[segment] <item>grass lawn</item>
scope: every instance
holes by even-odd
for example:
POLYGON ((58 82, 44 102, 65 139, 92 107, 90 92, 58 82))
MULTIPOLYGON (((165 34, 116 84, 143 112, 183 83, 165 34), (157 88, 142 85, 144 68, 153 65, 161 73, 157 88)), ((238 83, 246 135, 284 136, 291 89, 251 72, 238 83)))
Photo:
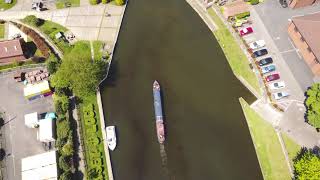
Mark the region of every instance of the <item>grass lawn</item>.
POLYGON ((95 60, 101 60, 102 58, 102 54, 103 56, 102 50, 103 42, 101 41, 93 41, 94 57, 95 60))
POLYGON ((4 37, 5 29, 5 25, 4 24, 0 24, 0 39, 3 39, 4 37))
POLYGON ((0 2, 0 9, 6 10, 12 8, 14 5, 15 7, 15 5, 17 1, 18 0, 12 0, 12 3, 10 4, 5 3, 5 2, 6 1, 2 0, 0 2))
POLYGON ((287 134, 282 133, 282 137, 286 147, 290 160, 291 158, 291 162, 292 164, 293 160, 296 156, 300 150, 301 148, 301 146, 295 143, 291 138, 286 135, 287 134))
MULTIPOLYGON (((85 97, 84 96, 83 101, 80 105, 81 122, 82 126, 85 150, 85 154, 86 158, 85 159, 87 163, 86 171, 87 173, 92 169, 96 168, 96 165, 95 165, 91 163, 92 161, 101 159, 102 161, 102 166, 98 166, 102 168, 102 173, 104 177, 104 179, 108 179, 108 173, 107 169, 105 156, 102 136, 100 120, 99 111, 97 103, 97 99, 96 94, 92 94, 91 96, 85 97), (91 104, 92 104, 94 108, 94 112, 96 119, 97 132, 93 134, 91 133, 93 132, 88 130, 93 127, 91 126, 93 125, 88 126, 85 122, 87 119, 84 118, 84 108, 91 104), (90 140, 92 140, 93 136, 98 138, 100 143, 94 147, 90 146, 90 140), (91 153, 90 150, 91 149, 93 148, 98 151, 98 157, 96 153, 91 153)), ((89 177, 86 178, 90 179, 89 177)))
POLYGON ((19 67, 31 67, 33 65, 40 64, 40 63, 35 62, 31 60, 26 60, 28 61, 22 61, 18 63, 19 62, 14 62, 10 64, 5 65, 1 65, 0 68, 0 72, 3 71, 5 71, 13 69, 19 67))
POLYGON ((70 4, 70 7, 79 7, 80 5, 80 0, 57 0, 56 3, 56 8, 59 9, 66 8, 65 4, 66 6, 66 4, 70 4))
POLYGON ((218 16, 216 14, 212 8, 211 7, 208 11, 208 12, 217 26, 219 26, 217 30, 213 32, 215 36, 223 50, 226 57, 233 71, 236 75, 241 76, 260 94, 260 90, 258 80, 254 72, 250 69, 249 64, 249 62, 246 56, 228 29, 218 16))
POLYGON ((264 120, 241 98, 240 101, 242 107, 249 127, 251 136, 256 150, 257 155, 261 168, 263 176, 265 180, 274 180, 278 179, 285 180, 290 180, 291 178, 289 170, 286 162, 285 157, 282 151, 281 146, 276 133, 273 127, 269 123, 264 120))

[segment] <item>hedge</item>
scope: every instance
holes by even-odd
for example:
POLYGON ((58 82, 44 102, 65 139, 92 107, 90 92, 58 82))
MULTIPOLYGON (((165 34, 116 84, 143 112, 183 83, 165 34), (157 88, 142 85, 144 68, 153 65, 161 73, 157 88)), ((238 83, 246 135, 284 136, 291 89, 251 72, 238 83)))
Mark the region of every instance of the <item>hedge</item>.
POLYGON ((241 19, 247 17, 251 16, 250 15, 250 12, 245 12, 243 13, 242 13, 235 15, 236 19, 241 19))

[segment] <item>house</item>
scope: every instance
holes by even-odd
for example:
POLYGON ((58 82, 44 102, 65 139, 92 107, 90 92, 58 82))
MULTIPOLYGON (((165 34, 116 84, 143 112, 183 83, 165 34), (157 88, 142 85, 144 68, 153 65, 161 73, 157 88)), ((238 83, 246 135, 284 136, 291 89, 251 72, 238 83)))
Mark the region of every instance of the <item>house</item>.
POLYGON ((223 6, 223 15, 225 18, 229 18, 229 17, 237 15, 245 12, 249 12, 250 11, 250 7, 247 3, 242 0, 239 0, 232 2, 223 6))
POLYGON ((311 14, 309 15, 296 17, 292 18, 288 28, 288 33, 295 46, 296 47, 306 63, 309 67, 315 76, 316 75, 320 75, 320 40, 319 42, 320 36, 320 13, 314 13, 316 14, 311 14))
POLYGON ((288 0, 288 3, 289 7, 294 8, 298 8, 308 6, 314 4, 318 2, 320 2, 320 0, 288 0))
POLYGON ((21 61, 26 59, 23 52, 22 45, 24 43, 22 39, 14 39, 12 40, 0 41, 0 65, 10 63, 16 61, 21 61))

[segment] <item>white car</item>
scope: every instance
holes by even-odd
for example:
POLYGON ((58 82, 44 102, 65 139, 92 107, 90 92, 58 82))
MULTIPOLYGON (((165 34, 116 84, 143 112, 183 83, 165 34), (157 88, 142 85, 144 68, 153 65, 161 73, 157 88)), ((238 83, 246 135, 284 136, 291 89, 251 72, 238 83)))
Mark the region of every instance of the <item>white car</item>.
POLYGON ((259 40, 254 42, 253 42, 249 44, 249 47, 253 50, 260 48, 265 46, 265 41, 263 40, 259 40))
POLYGON ((275 90, 280 89, 285 87, 285 85, 284 81, 279 81, 281 82, 276 82, 269 84, 269 88, 273 90, 275 90))
POLYGON ((285 92, 276 92, 278 93, 273 93, 273 95, 274 99, 278 100, 283 98, 289 96, 289 93, 285 92))

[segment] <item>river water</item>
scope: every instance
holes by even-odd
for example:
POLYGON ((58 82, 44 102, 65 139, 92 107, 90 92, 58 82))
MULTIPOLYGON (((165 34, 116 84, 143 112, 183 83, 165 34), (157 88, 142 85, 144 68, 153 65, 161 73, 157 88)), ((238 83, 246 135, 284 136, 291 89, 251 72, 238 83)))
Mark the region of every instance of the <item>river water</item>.
POLYGON ((104 84, 102 93, 105 117, 108 125, 116 125, 117 129, 118 147, 111 154, 114 175, 116 180, 213 180, 234 179, 255 180, 262 179, 261 173, 247 125, 238 100, 239 96, 245 98, 249 103, 255 99, 241 84, 234 76, 216 40, 205 24, 189 5, 183 0, 131 0, 129 3, 114 56, 109 78, 104 84), (162 89, 163 103, 167 134, 167 140, 164 147, 159 146, 156 136, 153 103, 152 84, 155 79, 159 81, 162 89))

